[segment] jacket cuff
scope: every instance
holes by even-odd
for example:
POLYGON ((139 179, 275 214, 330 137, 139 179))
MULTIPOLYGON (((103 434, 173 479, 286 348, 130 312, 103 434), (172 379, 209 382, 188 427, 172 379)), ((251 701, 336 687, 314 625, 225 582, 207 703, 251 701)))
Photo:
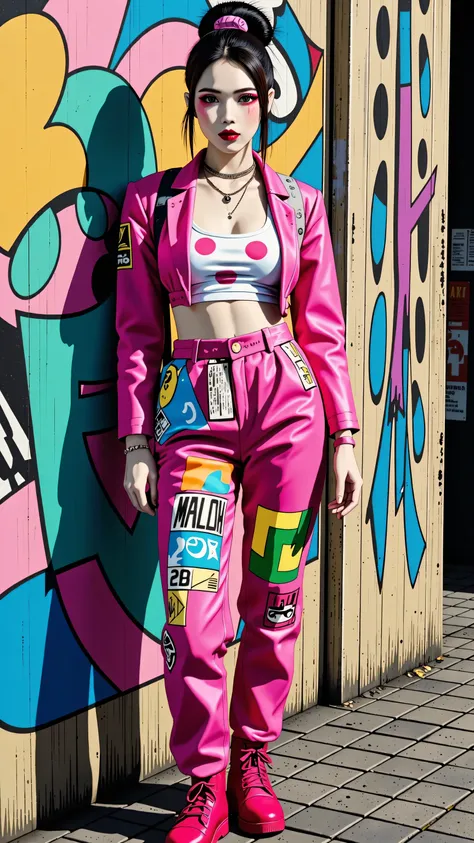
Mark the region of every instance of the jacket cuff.
POLYGON ((154 432, 150 430, 149 424, 144 420, 135 419, 128 422, 119 424, 118 431, 118 439, 122 440, 129 435, 145 435, 150 439, 154 438, 154 432))
POLYGON ((351 429, 353 434, 359 431, 360 427, 356 416, 350 412, 346 412, 342 413, 338 413, 333 415, 328 418, 329 433, 332 438, 338 430, 342 430, 351 429))

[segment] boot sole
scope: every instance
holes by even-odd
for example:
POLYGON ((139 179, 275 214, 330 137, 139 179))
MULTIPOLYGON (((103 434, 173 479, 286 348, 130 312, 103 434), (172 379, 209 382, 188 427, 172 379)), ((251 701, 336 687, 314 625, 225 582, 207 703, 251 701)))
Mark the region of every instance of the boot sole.
POLYGON ((239 816, 237 807, 233 798, 228 794, 229 813, 237 818, 238 826, 241 831, 259 834, 263 834, 282 831, 286 829, 285 819, 276 820, 267 822, 253 823, 246 821, 239 816))
POLYGON ((216 843, 220 839, 226 836, 229 832, 229 823, 228 819, 225 819, 216 830, 212 839, 212 843, 216 843))
POLYGON ((254 834, 262 834, 278 832, 285 830, 285 820, 277 820, 269 822, 257 823, 253 823, 247 822, 238 817, 238 825, 240 830, 246 832, 254 834))

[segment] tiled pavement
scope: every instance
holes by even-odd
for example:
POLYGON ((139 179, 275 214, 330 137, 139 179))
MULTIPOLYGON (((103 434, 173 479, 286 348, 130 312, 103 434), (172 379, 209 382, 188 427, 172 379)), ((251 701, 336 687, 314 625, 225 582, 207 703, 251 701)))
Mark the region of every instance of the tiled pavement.
MULTIPOLYGON (((317 707, 286 720, 281 738, 271 746, 273 762, 272 779, 285 811, 288 829, 281 834, 268 837, 276 843, 321 843, 332 840, 354 843, 401 843, 408 840, 418 843, 460 843, 474 840, 474 577, 453 569, 445 580, 444 604, 445 632, 444 661, 432 663, 432 669, 425 677, 403 676, 354 701, 352 710, 345 707, 317 707)), ((21 843, 46 843, 59 838, 86 843, 163 843, 174 813, 183 806, 189 781, 175 767, 135 785, 106 804, 96 805, 72 818, 21 838, 21 843)), ((249 839, 234 826, 225 843, 246 843, 249 839)))

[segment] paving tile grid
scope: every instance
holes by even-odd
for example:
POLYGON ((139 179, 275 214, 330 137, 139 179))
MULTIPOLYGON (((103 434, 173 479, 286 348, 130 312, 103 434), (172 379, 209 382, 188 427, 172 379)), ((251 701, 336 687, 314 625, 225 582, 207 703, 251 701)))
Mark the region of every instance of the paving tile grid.
MULTIPOLYGON (((452 567, 445 579, 444 604, 444 660, 432 662, 423 677, 409 673, 365 694, 345 706, 318 706, 285 720, 283 732, 270 749, 272 759, 271 778, 285 811, 287 827, 283 833, 265 837, 277 843, 323 843, 334 840, 349 843, 460 843, 474 840, 474 576, 452 567)), ((68 817, 46 823, 43 828, 17 839, 23 843, 43 843, 63 839, 85 843, 163 843, 175 815, 185 804, 189 779, 174 767, 115 793, 107 803, 97 803, 68 817)), ((234 821, 225 843, 246 843, 253 839, 241 833, 234 821)))

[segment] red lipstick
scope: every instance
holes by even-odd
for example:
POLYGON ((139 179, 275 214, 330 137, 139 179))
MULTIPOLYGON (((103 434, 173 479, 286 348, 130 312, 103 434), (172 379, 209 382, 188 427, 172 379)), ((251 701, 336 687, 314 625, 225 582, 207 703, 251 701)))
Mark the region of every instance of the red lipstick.
POLYGON ((223 140, 232 141, 236 140, 240 135, 240 133, 238 133, 233 130, 223 130, 223 131, 219 133, 219 135, 223 140))

